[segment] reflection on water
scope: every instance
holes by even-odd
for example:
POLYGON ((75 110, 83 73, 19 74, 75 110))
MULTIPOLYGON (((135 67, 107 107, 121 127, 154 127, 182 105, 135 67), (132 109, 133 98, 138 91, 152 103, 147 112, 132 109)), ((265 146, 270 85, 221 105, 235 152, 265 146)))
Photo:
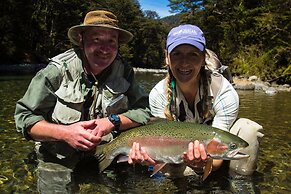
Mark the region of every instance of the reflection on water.
MULTIPOLYGON (((158 177, 150 178, 149 173, 145 167, 121 165, 123 166, 114 166, 101 175, 90 169, 82 176, 80 185, 81 193, 231 193, 235 193, 243 187, 247 188, 254 193, 290 193, 291 170, 290 166, 291 150, 291 136, 290 131, 291 123, 291 93, 282 93, 272 96, 267 96, 263 92, 243 91, 238 91, 240 98, 240 108, 239 117, 249 118, 255 121, 264 127, 264 136, 261 142, 261 146, 257 170, 250 180, 239 181, 231 180, 226 173, 218 172, 212 175, 210 179, 201 184, 196 177, 189 177, 181 179, 172 180, 162 176, 158 177)), ((0 189, 1 193, 36 193, 35 165, 31 162, 35 159, 30 154, 33 149, 33 142, 28 142, 22 138, 21 134, 16 132, 13 115, 15 107, 15 103, 24 93, 30 81, 31 77, 10 77, 2 76, 0 79, 0 104, 1 108, 0 115, 1 120, 0 125, 0 138, 1 142, 0 151, 1 158, 0 169, 0 189)), ((165 76, 163 74, 137 73, 136 75, 141 86, 148 92, 160 80, 165 76)))

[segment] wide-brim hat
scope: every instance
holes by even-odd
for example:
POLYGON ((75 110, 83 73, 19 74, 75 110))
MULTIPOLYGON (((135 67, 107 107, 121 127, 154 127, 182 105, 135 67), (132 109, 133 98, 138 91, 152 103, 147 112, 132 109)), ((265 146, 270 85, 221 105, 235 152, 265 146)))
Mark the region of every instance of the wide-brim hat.
POLYGON ((117 30, 119 33, 119 43, 126 43, 130 41, 133 37, 132 33, 128 31, 118 27, 118 21, 116 16, 112 13, 108 11, 100 10, 96 10, 98 11, 92 11, 87 13, 84 19, 84 20, 83 24, 74 26, 69 29, 68 32, 68 36, 71 42, 76 45, 79 45, 79 34, 89 28, 103 27, 117 30))

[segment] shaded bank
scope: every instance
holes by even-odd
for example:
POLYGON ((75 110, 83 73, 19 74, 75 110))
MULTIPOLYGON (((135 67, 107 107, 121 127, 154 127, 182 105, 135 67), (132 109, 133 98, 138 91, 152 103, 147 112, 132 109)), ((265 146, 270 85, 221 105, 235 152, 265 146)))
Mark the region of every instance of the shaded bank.
POLYGON ((34 74, 37 72, 41 69, 45 67, 46 67, 47 64, 8 64, 10 65, 6 64, 8 65, 0 65, 0 75, 20 75, 27 74, 25 75, 34 74))
MULTIPOLYGON (((252 76, 248 78, 240 77, 234 77, 233 82, 234 80, 234 88, 237 90, 254 90, 263 91, 269 94, 274 94, 282 91, 291 92, 291 88, 289 84, 279 85, 275 83, 277 82, 272 83, 266 82, 261 81, 260 79, 255 76, 252 76)), ((11 64, 7 65, 0 65, 0 75, 32 75, 39 71, 40 69, 44 68, 48 64, 11 64)), ((140 73, 166 74, 168 70, 164 69, 154 69, 138 68, 134 68, 134 71, 140 73)))

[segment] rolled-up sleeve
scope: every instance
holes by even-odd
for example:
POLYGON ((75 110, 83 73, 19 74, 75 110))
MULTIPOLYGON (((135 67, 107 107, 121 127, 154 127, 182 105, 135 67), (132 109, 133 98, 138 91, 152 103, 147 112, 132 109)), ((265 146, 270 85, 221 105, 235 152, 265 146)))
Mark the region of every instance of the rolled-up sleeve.
POLYGON ((29 134, 28 136, 27 130, 31 127, 36 123, 42 120, 46 120, 51 121, 51 114, 55 105, 56 101, 56 97, 54 93, 60 84, 61 78, 61 74, 59 70, 56 66, 52 65, 48 65, 47 67, 39 71, 34 77, 31 81, 26 92, 22 98, 16 102, 16 106, 14 118, 15 118, 16 128, 17 132, 22 132, 25 138, 30 139, 29 134))
POLYGON ((153 116, 161 118, 166 118, 164 113, 167 101, 166 95, 164 91, 165 91, 164 84, 165 83, 164 80, 162 80, 157 84, 156 84, 154 88, 151 91, 149 96, 149 100, 151 113, 153 116))

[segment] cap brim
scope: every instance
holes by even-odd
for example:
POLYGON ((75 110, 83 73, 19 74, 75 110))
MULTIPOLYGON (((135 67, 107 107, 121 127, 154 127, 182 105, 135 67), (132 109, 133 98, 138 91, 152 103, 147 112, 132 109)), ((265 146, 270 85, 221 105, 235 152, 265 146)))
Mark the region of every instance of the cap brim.
POLYGON ((79 37, 78 39, 79 34, 89 28, 93 28, 100 27, 114 29, 118 31, 119 31, 119 43, 122 43, 120 44, 126 43, 132 40, 133 36, 134 35, 130 32, 126 30, 116 27, 108 25, 78 25, 71 27, 68 31, 68 37, 73 44, 78 45, 79 45, 79 37))
POLYGON ((169 45, 167 49, 168 53, 171 53, 173 49, 180 45, 184 44, 188 44, 193 46, 197 48, 202 52, 203 52, 205 48, 204 44, 199 41, 198 41, 194 39, 184 39, 176 41, 173 44, 169 45))

